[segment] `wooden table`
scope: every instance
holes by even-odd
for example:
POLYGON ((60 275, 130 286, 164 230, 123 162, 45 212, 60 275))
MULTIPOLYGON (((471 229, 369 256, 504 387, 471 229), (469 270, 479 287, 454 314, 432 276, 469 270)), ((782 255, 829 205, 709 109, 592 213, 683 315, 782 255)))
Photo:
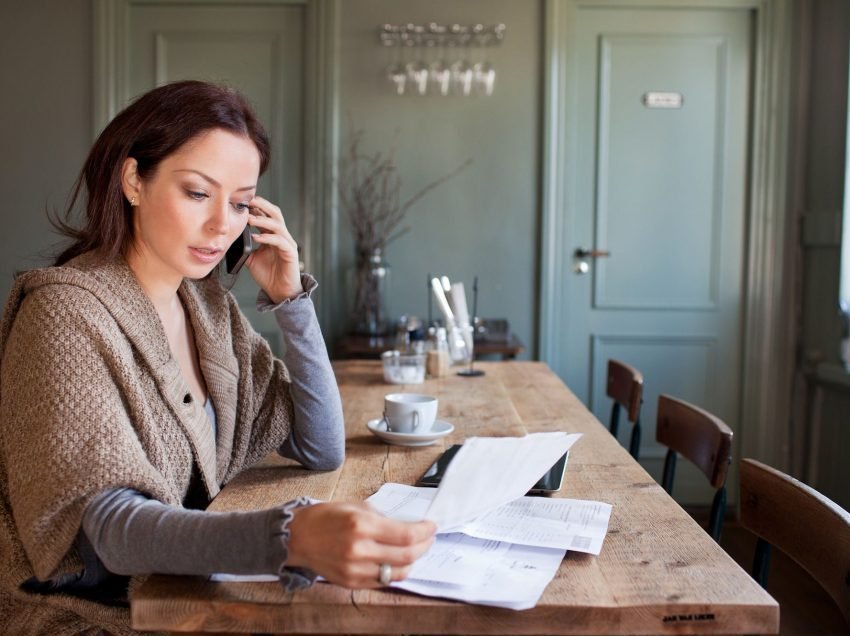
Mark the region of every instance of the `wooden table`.
MULTIPOLYGON (((337 339, 335 352, 336 358, 347 359, 351 358, 378 359, 382 353, 396 348, 396 341, 394 336, 365 336, 348 334, 337 339)), ((511 360, 524 351, 524 344, 513 334, 509 334, 506 341, 493 341, 475 340, 473 348, 474 359, 479 359, 485 356, 498 355, 504 360, 511 360)))
POLYGON ((210 507, 215 510, 255 509, 279 504, 302 494, 328 500, 364 500, 386 482, 412 483, 446 447, 473 435, 520 435, 530 432, 560 430, 585 434, 572 449, 562 496, 605 501, 614 505, 608 534, 599 557, 569 552, 535 609, 520 612, 440 600, 394 591, 352 591, 328 584, 318 584, 303 593, 287 594, 275 583, 211 583, 202 577, 152 576, 132 597, 133 624, 136 629, 241 633, 588 634, 723 634, 778 633, 779 606, 670 498, 544 364, 529 362, 482 362, 487 376, 469 379, 452 376, 409 388, 439 396, 439 417, 455 424, 455 432, 434 446, 411 448, 385 445, 367 431, 365 423, 380 412, 383 395, 399 388, 383 384, 379 363, 372 361, 335 362, 344 405, 348 439, 346 464, 338 471, 311 473, 281 459, 269 460, 243 473, 223 490, 210 507))

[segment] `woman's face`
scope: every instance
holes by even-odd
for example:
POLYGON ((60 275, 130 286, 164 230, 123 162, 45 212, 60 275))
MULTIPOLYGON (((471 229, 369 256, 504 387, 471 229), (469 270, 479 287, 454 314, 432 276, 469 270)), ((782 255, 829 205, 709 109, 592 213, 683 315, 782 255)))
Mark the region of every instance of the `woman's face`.
POLYGON ((207 275, 223 257, 227 248, 234 242, 246 226, 249 212, 249 203, 255 195, 260 166, 260 157, 257 148, 249 138, 220 129, 214 129, 190 141, 160 163, 153 174, 146 179, 125 179, 125 192, 128 181, 135 184, 138 204, 133 208, 134 238, 130 258, 135 269, 142 268, 147 276, 178 284, 182 278, 198 279, 207 275))

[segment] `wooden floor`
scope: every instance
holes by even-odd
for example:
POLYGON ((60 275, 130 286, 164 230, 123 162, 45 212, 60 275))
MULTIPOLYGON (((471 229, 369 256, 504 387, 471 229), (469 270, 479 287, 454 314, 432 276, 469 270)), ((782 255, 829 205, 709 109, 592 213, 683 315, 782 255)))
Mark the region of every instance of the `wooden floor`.
MULTIPOLYGON (((780 632, 781 636, 850 635, 850 627, 845 623, 841 614, 831 599, 807 572, 775 548, 772 552, 770 573, 768 581, 768 591, 780 605, 780 632)), ((724 525, 720 544, 748 573, 750 571, 757 538, 735 521, 727 521, 724 525)), ((707 513, 703 510, 688 510, 703 527, 707 526, 707 513)))

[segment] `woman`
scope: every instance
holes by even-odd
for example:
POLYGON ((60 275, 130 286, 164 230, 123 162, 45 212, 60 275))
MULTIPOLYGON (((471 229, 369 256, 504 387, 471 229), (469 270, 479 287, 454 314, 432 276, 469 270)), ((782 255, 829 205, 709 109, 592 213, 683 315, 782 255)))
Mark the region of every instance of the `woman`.
POLYGON ((201 82, 179 82, 155 89, 137 99, 105 128, 89 154, 69 206, 69 214, 84 184, 87 192, 86 221, 81 230, 63 226, 73 241, 52 267, 19 275, 6 305, 0 336, 0 634, 131 633, 126 601, 129 577, 149 574, 276 573, 289 591, 310 585, 317 575, 348 587, 374 587, 404 578, 411 563, 429 547, 434 531, 433 523, 398 523, 374 513, 364 504, 309 504, 304 497, 271 510, 228 514, 202 511, 226 482, 274 449, 312 469, 336 469, 344 457, 344 429, 339 396, 310 298, 317 282, 299 272, 296 246, 279 208, 256 194, 257 181, 269 162, 269 140, 245 99, 232 90, 201 82), (283 361, 276 359, 211 272, 248 224, 260 231, 254 238, 261 246, 245 263, 260 287, 258 309, 274 312, 287 348, 283 361))

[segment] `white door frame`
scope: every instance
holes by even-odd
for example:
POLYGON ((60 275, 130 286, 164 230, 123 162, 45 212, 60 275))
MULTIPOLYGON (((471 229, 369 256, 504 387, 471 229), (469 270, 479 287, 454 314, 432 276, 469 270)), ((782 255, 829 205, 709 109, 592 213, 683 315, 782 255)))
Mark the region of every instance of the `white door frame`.
MULTIPOLYGON (((246 0, 245 4, 274 6, 301 5, 305 7, 307 19, 304 117, 305 122, 304 171, 305 208, 303 221, 304 235, 301 239, 305 247, 303 257, 307 269, 321 281, 331 281, 338 270, 338 209, 334 183, 336 162, 328 159, 337 156, 339 130, 337 69, 339 0, 246 0)), ((161 0, 94 0, 93 9, 94 50, 93 63, 94 102, 93 133, 94 138, 129 100, 128 68, 129 12, 133 5, 161 4, 161 0)), ((315 298, 320 322, 325 329, 336 312, 334 293, 315 298)), ((181 4, 214 5, 232 5, 240 0, 181 0, 181 4)))
POLYGON ((576 112, 576 87, 567 84, 577 74, 569 70, 576 57, 570 49, 577 10, 582 7, 659 8, 727 8, 748 9, 753 13, 755 46, 745 250, 741 376, 740 436, 737 448, 741 456, 755 457, 787 471, 790 441, 790 400, 793 372, 793 341, 788 315, 789 299, 793 297, 793 263, 787 256, 787 240, 791 219, 788 190, 790 98, 792 59, 792 13, 794 0, 545 0, 544 36, 544 112, 540 281, 539 350, 541 359, 558 368, 561 362, 557 333, 563 326, 561 311, 564 290, 557 283, 569 271, 573 260, 561 240, 564 230, 566 192, 576 186, 560 178, 574 173, 571 163, 576 159, 567 155, 567 136, 574 132, 566 128, 564 113, 576 112))

